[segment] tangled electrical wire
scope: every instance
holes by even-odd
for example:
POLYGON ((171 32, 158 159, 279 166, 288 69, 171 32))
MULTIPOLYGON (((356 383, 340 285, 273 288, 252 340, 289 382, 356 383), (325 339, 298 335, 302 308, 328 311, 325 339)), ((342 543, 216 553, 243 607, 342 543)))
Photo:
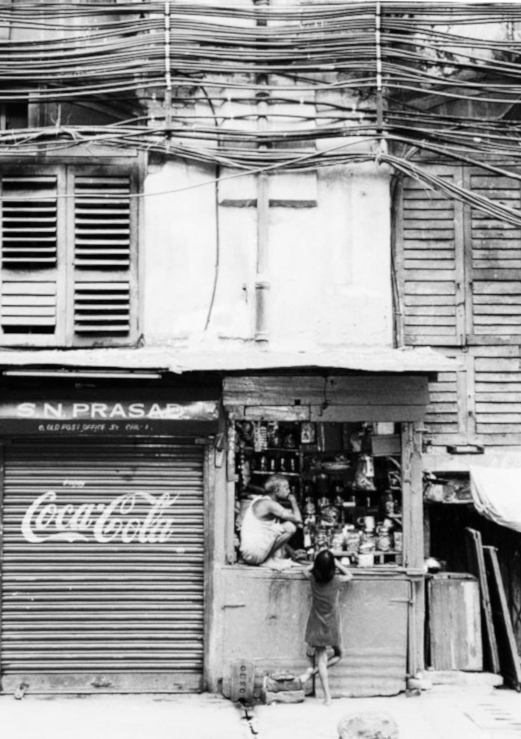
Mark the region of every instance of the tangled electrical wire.
POLYGON ((474 164, 521 180, 516 168, 521 160, 521 78, 519 62, 521 51, 521 6, 517 3, 477 3, 443 2, 414 7, 408 2, 336 2, 278 5, 232 2, 210 4, 193 2, 54 2, 46 0, 12 0, 0 9, 0 99, 6 124, 0 132, 0 156, 33 154, 41 148, 58 150, 82 143, 147 150, 195 162, 243 171, 302 170, 376 160, 510 223, 521 224, 521 212, 442 180, 420 165, 427 157, 474 164), (8 112, 23 106, 47 108, 46 125, 13 125, 8 112))

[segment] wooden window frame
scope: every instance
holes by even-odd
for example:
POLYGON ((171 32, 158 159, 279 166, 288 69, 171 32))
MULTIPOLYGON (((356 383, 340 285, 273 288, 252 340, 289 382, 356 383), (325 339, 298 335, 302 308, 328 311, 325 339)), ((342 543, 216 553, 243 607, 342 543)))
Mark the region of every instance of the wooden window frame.
MULTIPOLYGON (((135 343, 139 332, 138 279, 138 242, 140 222, 140 200, 138 196, 142 188, 142 170, 138 159, 112 158, 95 165, 80 160, 66 161, 47 161, 41 164, 8 162, 2 168, 0 184, 3 177, 14 177, 56 175, 57 209, 56 246, 57 264, 49 269, 8 268, 1 264, 0 297, 2 281, 23 282, 26 276, 27 282, 46 281, 56 284, 56 325, 53 333, 32 333, 26 330, 15 333, 5 331, 0 321, 0 345, 27 347, 65 347, 128 346, 135 343), (89 268, 85 263, 80 267, 75 263, 76 235, 76 220, 75 177, 90 178, 127 178, 130 191, 128 216, 124 214, 128 221, 128 266, 115 265, 89 268), (113 317, 120 302, 107 296, 116 294, 112 288, 119 282, 126 288, 120 293, 128 297, 128 308, 125 300, 124 306, 128 313, 119 311, 120 322, 112 330, 107 331, 103 324, 103 320, 99 319, 99 330, 77 330, 79 310, 75 310, 75 286, 90 284, 98 286, 106 306, 107 317, 113 317), (107 286, 106 296, 103 292, 105 282, 107 286)), ((91 316, 96 314, 97 305, 91 301, 91 316)), ((2 217, 0 212, 0 230, 2 226, 2 217)))

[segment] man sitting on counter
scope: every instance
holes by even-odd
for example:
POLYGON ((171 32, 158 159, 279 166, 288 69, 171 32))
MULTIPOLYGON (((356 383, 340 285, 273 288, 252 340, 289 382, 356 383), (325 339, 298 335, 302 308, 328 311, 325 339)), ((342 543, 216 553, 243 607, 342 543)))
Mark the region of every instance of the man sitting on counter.
POLYGON ((258 496, 254 498, 245 512, 240 531, 240 552, 245 563, 251 565, 271 567, 273 569, 282 570, 292 566, 293 561, 284 557, 288 542, 302 524, 302 516, 295 497, 291 492, 289 482, 284 476, 275 474, 269 477, 264 484, 264 495, 258 496), (283 500, 289 502, 291 510, 282 505, 283 500))

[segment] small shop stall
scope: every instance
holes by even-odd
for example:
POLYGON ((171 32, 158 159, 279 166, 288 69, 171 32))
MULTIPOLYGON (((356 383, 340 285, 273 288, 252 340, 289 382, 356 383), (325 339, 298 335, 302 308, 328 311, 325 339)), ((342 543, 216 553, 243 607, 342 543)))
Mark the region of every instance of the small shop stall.
POLYGON ((223 398, 228 420, 227 478, 228 510, 227 565, 221 570, 223 693, 229 693, 235 662, 249 661, 257 687, 266 673, 276 668, 298 672, 308 664, 303 636, 309 607, 309 586, 298 566, 282 572, 242 564, 238 549, 242 514, 271 474, 285 475, 302 511, 303 525, 290 542, 300 563, 309 563, 320 548, 329 547, 337 558, 352 567, 356 577, 340 595, 346 655, 332 676, 334 690, 339 695, 386 695, 406 690, 407 678, 423 666, 423 569, 421 423, 428 397, 427 375, 366 375, 229 377, 224 380, 223 398))

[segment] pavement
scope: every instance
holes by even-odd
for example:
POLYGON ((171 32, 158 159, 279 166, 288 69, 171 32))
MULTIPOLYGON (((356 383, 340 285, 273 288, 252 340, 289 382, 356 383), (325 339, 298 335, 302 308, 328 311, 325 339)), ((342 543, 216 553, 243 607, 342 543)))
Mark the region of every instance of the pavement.
POLYGON ((328 708, 316 697, 307 697, 303 703, 256 705, 251 712, 251 719, 246 718, 244 710, 221 696, 212 694, 159 696, 155 695, 124 696, 102 695, 79 697, 25 695, 21 701, 10 695, 0 696, 0 737, 7 739, 256 739, 338 739, 337 724, 343 716, 362 713, 383 713, 393 718, 398 726, 400 739, 521 739, 521 693, 503 688, 471 684, 436 686, 412 698, 402 694, 391 697, 353 698, 336 698, 328 708))

